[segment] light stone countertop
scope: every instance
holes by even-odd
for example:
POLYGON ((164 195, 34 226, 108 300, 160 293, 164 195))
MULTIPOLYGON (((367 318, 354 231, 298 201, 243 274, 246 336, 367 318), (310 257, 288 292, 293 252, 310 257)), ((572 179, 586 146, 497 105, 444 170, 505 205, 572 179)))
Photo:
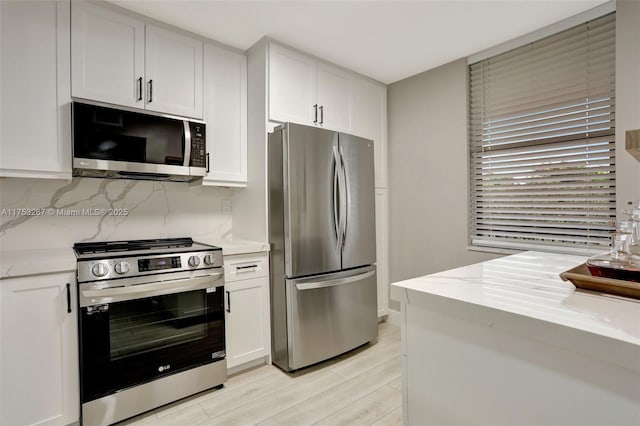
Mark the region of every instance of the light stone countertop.
POLYGON ((76 258, 72 248, 33 249, 25 250, 0 251, 0 279, 12 278, 23 276, 53 273, 75 271, 76 269, 76 258))
POLYGON ((586 257, 530 251, 391 284, 391 299, 410 304, 413 292, 432 299, 444 298, 532 318, 614 339, 640 347, 640 300, 621 297, 576 289, 571 283, 562 281, 558 274, 585 262, 586 257))
POLYGON ((203 243, 221 247, 225 256, 230 255, 235 255, 270 251, 270 247, 269 243, 233 238, 228 238, 216 240, 217 239, 208 239, 194 239, 197 241, 203 243))

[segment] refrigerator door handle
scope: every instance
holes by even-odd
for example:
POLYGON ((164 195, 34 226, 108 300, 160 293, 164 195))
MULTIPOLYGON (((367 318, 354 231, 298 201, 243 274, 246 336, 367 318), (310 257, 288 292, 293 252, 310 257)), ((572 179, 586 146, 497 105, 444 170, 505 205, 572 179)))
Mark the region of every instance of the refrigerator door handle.
POLYGON ((333 184, 333 208, 334 220, 333 224, 337 242, 336 246, 336 250, 341 251, 343 243, 342 220, 341 208, 342 210, 342 198, 340 181, 341 171, 341 163, 337 146, 333 146, 333 166, 334 171, 333 184))
POLYGON ((352 282, 359 281, 372 276, 375 274, 375 270, 348 277, 327 280, 301 283, 296 284, 296 290, 307 290, 316 289, 347 284, 352 282))
POLYGON ((341 169, 341 174, 340 197, 341 197, 340 202, 341 228, 342 232, 341 239, 341 244, 343 248, 346 241, 346 235, 348 223, 347 222, 348 215, 347 213, 349 202, 349 195, 346 169, 342 147, 341 145, 339 149, 339 154, 341 169))

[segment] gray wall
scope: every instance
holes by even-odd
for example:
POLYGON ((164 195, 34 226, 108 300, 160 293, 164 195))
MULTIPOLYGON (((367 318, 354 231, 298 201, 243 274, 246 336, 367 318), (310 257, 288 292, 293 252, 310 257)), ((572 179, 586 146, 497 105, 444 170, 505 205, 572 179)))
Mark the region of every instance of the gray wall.
MULTIPOLYGON (((465 58, 392 84, 388 88, 390 211, 390 281, 392 282, 490 259, 499 255, 467 251, 468 158, 467 147, 467 67, 465 58)), ((617 1, 616 65, 616 158, 618 212, 622 210, 628 200, 640 200, 640 163, 624 150, 624 131, 640 128, 640 21, 640 1, 617 1)), ((400 305, 392 300, 389 307, 398 311, 400 305)))
MULTIPOLYGON (((394 282, 413 277, 487 260, 498 256, 467 250, 467 215, 468 193, 467 138, 467 69, 466 58, 451 63, 395 83, 388 87, 390 230, 390 282, 394 282)), ((399 305, 393 300, 390 307, 397 310, 399 305)))
POLYGON ((617 1, 616 32, 616 164, 617 206, 619 217, 623 217, 622 212, 626 206, 626 202, 630 200, 640 200, 640 163, 625 151, 625 130, 640 129, 640 2, 636 1, 617 1))

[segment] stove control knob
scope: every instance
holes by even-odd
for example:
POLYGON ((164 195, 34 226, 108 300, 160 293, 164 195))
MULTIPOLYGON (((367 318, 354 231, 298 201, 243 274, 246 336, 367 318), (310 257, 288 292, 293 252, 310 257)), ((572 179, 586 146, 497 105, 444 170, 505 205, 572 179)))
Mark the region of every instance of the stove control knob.
POLYGON ((130 267, 129 263, 125 262, 120 262, 116 264, 114 268, 116 273, 122 275, 128 273, 130 269, 130 267))
POLYGON ((188 260, 188 265, 192 267, 197 267, 200 263, 200 258, 197 256, 190 256, 188 260))
POLYGON ((109 268, 107 264, 103 263, 96 263, 92 268, 92 272, 94 276, 99 277, 103 277, 107 275, 109 271, 109 268))
POLYGON ((213 254, 206 254, 204 258, 204 263, 209 266, 213 265, 215 261, 215 258, 213 254))

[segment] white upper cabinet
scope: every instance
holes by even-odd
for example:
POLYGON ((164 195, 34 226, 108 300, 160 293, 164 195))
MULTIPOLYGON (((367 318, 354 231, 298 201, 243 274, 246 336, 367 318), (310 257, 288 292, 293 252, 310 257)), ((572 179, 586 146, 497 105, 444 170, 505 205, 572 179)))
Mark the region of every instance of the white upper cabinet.
POLYGON ((221 48, 213 44, 207 43, 204 48, 204 119, 206 123, 206 140, 209 159, 209 171, 202 181, 203 185, 246 186, 247 180, 247 66, 246 55, 221 48))
POLYGON ((145 41, 145 26, 143 22, 100 6, 82 1, 72 3, 72 86, 73 96, 131 107, 144 108, 143 89, 145 73, 144 55, 145 41))
POLYGON ((352 132, 357 135, 374 140, 375 174, 376 187, 387 188, 387 146, 386 107, 387 103, 386 86, 366 79, 355 79, 352 89, 352 132))
POLYGON ((69 2, 0 1, 0 90, 2 94, 0 117, 0 177, 27 177, 65 179, 71 179, 70 108, 70 43, 69 2))
POLYGON ((146 101, 148 110, 191 117, 202 117, 203 57, 203 41, 148 24, 146 24, 146 44, 145 57, 147 94, 146 101))
POLYGON ((373 140, 375 149, 375 163, 376 187, 387 188, 386 86, 382 84, 289 49, 272 42, 267 42, 268 52, 267 70, 268 80, 267 91, 268 107, 267 120, 274 122, 292 122, 320 127, 352 134, 373 140))
POLYGON ((309 57, 285 48, 276 44, 271 43, 269 47, 269 82, 268 86, 269 100, 268 120, 280 122, 294 122, 302 124, 318 126, 333 130, 344 131, 350 131, 351 115, 351 93, 352 77, 338 68, 317 61, 309 57))
POLYGON ((269 83, 268 87, 269 99, 269 119, 273 121, 286 122, 293 122, 304 124, 313 125, 318 122, 317 118, 316 83, 316 61, 308 57, 271 43, 269 53, 269 83))
POLYGON ((352 88, 354 81, 353 77, 349 74, 338 69, 319 62, 317 65, 317 86, 318 122, 321 126, 331 129, 349 131, 352 129, 351 123, 353 110, 352 109, 352 88))
POLYGON ((76 97, 182 116, 202 118, 203 102, 202 92, 203 40, 195 38, 149 24, 107 6, 102 6, 83 1, 77 1, 72 3, 72 38, 71 42, 72 68, 72 95, 76 97))

